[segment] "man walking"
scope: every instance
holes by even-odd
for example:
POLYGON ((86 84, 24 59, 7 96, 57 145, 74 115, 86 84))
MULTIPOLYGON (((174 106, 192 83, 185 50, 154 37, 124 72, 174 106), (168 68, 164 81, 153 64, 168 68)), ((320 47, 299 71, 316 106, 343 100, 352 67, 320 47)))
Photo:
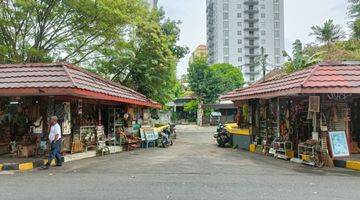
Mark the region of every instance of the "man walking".
POLYGON ((48 163, 42 168, 47 169, 49 168, 54 157, 56 158, 56 166, 60 166, 62 165, 61 156, 61 128, 59 124, 58 125, 58 120, 57 116, 52 116, 50 120, 50 124, 51 126, 49 136, 48 138, 50 142, 51 151, 50 151, 48 159, 48 163))

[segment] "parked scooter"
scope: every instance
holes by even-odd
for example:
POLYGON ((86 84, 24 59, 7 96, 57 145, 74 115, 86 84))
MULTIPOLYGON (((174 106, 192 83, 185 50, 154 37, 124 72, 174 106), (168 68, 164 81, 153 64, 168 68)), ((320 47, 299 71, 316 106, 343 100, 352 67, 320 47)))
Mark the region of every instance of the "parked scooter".
POLYGON ((217 130, 217 132, 218 133, 214 134, 214 137, 217 141, 219 147, 225 147, 227 143, 231 142, 230 141, 230 137, 229 134, 222 123, 219 123, 217 130))
POLYGON ((167 128, 163 131, 159 133, 160 137, 159 144, 161 144, 161 147, 165 148, 169 146, 172 146, 173 145, 172 134, 170 128, 167 128))

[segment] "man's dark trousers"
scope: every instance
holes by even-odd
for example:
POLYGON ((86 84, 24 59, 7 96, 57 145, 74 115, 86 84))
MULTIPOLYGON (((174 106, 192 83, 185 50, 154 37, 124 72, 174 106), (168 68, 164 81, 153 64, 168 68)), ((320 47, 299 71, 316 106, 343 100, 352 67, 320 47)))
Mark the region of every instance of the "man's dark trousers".
POLYGON ((47 165, 50 166, 52 161, 54 158, 55 156, 56 160, 56 164, 57 166, 61 166, 62 165, 61 156, 61 140, 57 140, 57 141, 51 143, 51 151, 48 158, 48 162, 47 165))

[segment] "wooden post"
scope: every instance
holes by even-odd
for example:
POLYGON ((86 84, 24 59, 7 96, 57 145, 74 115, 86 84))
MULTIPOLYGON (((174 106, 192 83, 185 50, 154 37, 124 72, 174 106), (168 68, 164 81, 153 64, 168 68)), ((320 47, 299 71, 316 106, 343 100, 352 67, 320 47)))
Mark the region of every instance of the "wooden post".
POLYGON ((277 117, 276 121, 277 119, 277 137, 280 137, 280 99, 278 96, 277 101, 277 114, 276 112, 277 116, 275 117, 277 117))
POLYGON ((345 131, 347 139, 348 146, 350 154, 351 154, 352 147, 352 143, 349 124, 351 118, 350 113, 350 111, 348 107, 346 107, 344 119, 345 127, 345 131))

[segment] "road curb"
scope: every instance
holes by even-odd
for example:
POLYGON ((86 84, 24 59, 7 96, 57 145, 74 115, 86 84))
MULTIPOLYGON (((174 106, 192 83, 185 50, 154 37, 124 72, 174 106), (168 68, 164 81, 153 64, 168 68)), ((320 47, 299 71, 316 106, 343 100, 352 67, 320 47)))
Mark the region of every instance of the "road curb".
POLYGON ((341 160, 334 160, 334 165, 337 167, 349 169, 353 170, 360 171, 360 161, 348 160, 349 161, 341 160))
MULTIPOLYGON (((46 164, 47 162, 47 160, 45 159, 37 159, 32 162, 14 163, 4 163, 0 164, 0 171, 5 171, 16 170, 23 171, 32 170, 32 169, 40 167, 46 164)), ((55 161, 53 159, 53 161, 51 164, 51 165, 55 165, 55 161)), ((64 162, 64 157, 62 157, 62 161, 64 162)))
MULTIPOLYGON (((344 168, 353 170, 360 171, 360 161, 348 160, 349 161, 344 160, 340 160, 337 159, 333 160, 333 162, 335 167, 344 168)), ((253 149, 255 148, 250 146, 249 152, 254 154, 263 155, 262 153, 256 152, 257 151, 253 149)))
POLYGON ((360 171, 360 161, 347 161, 346 164, 346 168, 349 169, 360 171))
MULTIPOLYGON (((16 170, 23 171, 32 170, 32 169, 40 167, 48 163, 47 159, 37 159, 32 162, 14 163, 1 163, 0 166, 0 171, 16 170)), ((88 151, 90 152, 86 152, 75 154, 62 156, 62 162, 64 163, 90 158, 97 157, 97 156, 96 152, 88 151)), ((122 148, 117 148, 113 147, 115 148, 110 148, 110 154, 112 154, 122 152, 122 148)), ((51 164, 53 166, 56 164, 54 159, 51 164)))

